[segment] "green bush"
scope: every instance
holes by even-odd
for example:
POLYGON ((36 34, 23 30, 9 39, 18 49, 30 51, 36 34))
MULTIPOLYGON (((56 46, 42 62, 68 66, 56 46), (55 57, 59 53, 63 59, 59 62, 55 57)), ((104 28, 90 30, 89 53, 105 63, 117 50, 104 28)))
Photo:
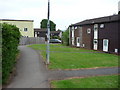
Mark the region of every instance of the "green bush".
POLYGON ((64 45, 69 46, 69 30, 65 30, 67 31, 63 32, 62 36, 62 40, 64 45))
POLYGON ((6 83, 9 77, 10 73, 11 73, 13 68, 15 64, 16 55, 18 51, 17 46, 18 48, 19 41, 21 34, 20 36, 19 28, 16 27, 16 26, 4 23, 2 25, 2 82, 3 84, 6 83))

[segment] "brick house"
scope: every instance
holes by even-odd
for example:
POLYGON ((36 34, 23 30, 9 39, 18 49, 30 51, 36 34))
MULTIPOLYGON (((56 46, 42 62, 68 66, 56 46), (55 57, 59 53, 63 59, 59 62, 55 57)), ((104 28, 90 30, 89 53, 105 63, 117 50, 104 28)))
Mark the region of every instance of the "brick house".
POLYGON ((119 47, 120 45, 118 39, 118 35, 120 34, 118 26, 119 26, 118 23, 120 21, 118 17, 118 15, 111 15, 113 16, 109 16, 97 18, 93 19, 85 20, 81 22, 74 24, 70 25, 69 28, 70 34, 69 38, 70 36, 70 40, 69 42, 71 46, 80 47, 90 49, 102 51, 112 53, 120 53, 120 49, 119 47))
MULTIPOLYGON (((47 33, 47 29, 45 29, 35 28, 34 31, 34 37, 44 37, 46 41, 47 37, 46 35, 47 33)), ((60 39, 62 36, 62 32, 60 31, 50 31, 50 35, 51 37, 54 36, 58 36, 60 39)))

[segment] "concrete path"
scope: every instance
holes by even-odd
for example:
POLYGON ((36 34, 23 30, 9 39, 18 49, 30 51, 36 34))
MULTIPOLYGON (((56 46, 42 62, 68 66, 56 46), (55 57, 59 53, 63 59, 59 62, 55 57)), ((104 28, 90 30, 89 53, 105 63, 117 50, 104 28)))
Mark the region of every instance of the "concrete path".
POLYGON ((48 88, 50 87, 49 80, 55 80, 68 78, 75 77, 81 77, 90 76, 105 75, 109 75, 118 74, 118 69, 117 67, 111 68, 106 68, 90 69, 85 69, 70 71, 72 70, 57 70, 59 71, 55 70, 48 70, 45 65, 43 61, 41 56, 40 56, 38 52, 28 47, 24 46, 20 46, 19 48, 21 52, 20 60, 18 61, 17 66, 17 75, 11 83, 12 84, 8 85, 8 88, 48 88))
POLYGON ((46 69, 43 65, 45 65, 41 62, 39 55, 34 50, 28 47, 24 46, 19 46, 19 47, 21 54, 20 59, 17 64, 17 75, 12 82, 8 87, 9 88, 49 88, 49 86, 46 76, 47 78, 46 69))

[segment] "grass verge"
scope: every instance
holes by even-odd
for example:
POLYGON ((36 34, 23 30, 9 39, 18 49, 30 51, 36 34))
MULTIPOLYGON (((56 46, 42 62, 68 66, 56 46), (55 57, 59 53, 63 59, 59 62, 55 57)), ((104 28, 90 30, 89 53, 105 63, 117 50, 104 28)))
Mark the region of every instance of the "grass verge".
POLYGON ((64 80, 56 81, 52 81, 51 83, 51 87, 54 88, 118 88, 118 75, 112 75, 110 76, 101 76, 89 77, 85 78, 73 79, 64 80))
MULTIPOLYGON (((104 53, 101 53, 97 51, 92 50, 88 50, 81 48, 73 48, 65 46, 58 44, 51 44, 50 47, 50 65, 47 67, 50 69, 71 69, 88 68, 105 67, 109 67, 118 66, 118 56, 116 55, 104 53)), ((44 44, 40 44, 42 45, 32 45, 28 46, 34 49, 39 50, 40 50, 42 55, 45 61, 46 57, 46 45, 44 44)))

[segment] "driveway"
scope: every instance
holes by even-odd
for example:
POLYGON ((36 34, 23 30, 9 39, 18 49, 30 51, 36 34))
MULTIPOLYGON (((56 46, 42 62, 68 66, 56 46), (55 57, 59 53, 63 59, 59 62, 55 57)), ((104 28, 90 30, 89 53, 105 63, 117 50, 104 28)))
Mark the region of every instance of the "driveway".
POLYGON ((7 88, 50 88, 50 86, 49 81, 51 80, 55 80, 68 78, 75 77, 83 77, 92 76, 105 75, 109 75, 118 74, 118 67, 106 68, 89 69, 73 70, 48 70, 45 65, 41 56, 40 54, 39 56, 39 52, 32 49, 26 46, 19 46, 19 48, 20 52, 21 52, 19 61, 17 63, 17 74, 10 84, 9 84, 7 88))

